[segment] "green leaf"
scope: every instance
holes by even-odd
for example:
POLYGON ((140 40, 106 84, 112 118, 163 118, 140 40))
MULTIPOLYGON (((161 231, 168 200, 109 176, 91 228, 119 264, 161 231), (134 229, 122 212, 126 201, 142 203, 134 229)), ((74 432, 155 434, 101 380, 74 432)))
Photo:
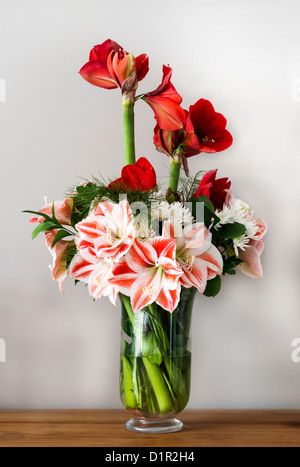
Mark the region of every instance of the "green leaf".
POLYGON ((61 240, 66 237, 68 237, 72 235, 68 232, 64 230, 59 230, 57 233, 55 238, 52 244, 51 249, 61 240))
POLYGON ((207 228, 208 227, 209 227, 211 223, 212 217, 215 216, 215 209, 213 204, 210 199, 203 195, 198 198, 193 197, 189 200, 192 204, 192 214, 194 218, 195 218, 197 222, 203 221, 203 219, 197 219, 198 215, 197 217, 198 212, 197 205, 199 203, 203 203, 204 205, 204 222, 207 228))
POLYGON ((28 213, 36 215, 39 217, 44 217, 45 219, 46 220, 50 222, 51 221, 52 223, 52 219, 47 215, 43 213, 29 210, 25 210, 21 212, 26 213, 28 213))
POLYGON ((220 292, 221 286, 221 278, 219 275, 215 277, 215 278, 208 281, 207 284, 204 294, 207 297, 214 297, 220 292))
POLYGON ((220 222, 220 218, 215 214, 214 225, 213 223, 214 226, 220 222))
POLYGON ((202 195, 197 198, 193 197, 191 199, 192 202, 200 202, 204 203, 205 206, 209 209, 211 213, 215 214, 215 209, 213 204, 211 200, 205 196, 203 195, 202 195))
POLYGON ((243 261, 235 256, 229 256, 228 258, 224 259, 223 274, 223 275, 227 274, 231 275, 235 275, 236 274, 235 267, 242 263, 243 261))
POLYGON ((245 234, 246 230, 246 229, 245 225, 235 222, 236 223, 227 224, 223 225, 220 229, 216 231, 215 236, 220 238, 227 239, 232 239, 240 237, 245 234))
POLYGON ((53 201, 52 208, 52 220, 57 222, 57 220, 55 214, 55 204, 53 201))
POLYGON ((44 221, 38 225, 32 234, 32 239, 35 239, 41 232, 52 230, 57 228, 57 225, 50 220, 51 221, 44 221))
POLYGON ((158 346, 156 337, 154 332, 153 331, 148 334, 148 336, 143 339, 142 344, 142 351, 143 355, 147 357, 148 360, 152 363, 159 365, 161 364, 163 359, 162 356, 159 346, 158 346))

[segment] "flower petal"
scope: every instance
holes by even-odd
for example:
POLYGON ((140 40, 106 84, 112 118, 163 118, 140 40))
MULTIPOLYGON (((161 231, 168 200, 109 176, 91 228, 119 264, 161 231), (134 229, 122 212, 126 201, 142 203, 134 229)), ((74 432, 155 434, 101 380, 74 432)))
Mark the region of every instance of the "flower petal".
POLYGON ((180 294, 181 288, 180 284, 179 284, 176 289, 172 290, 168 289, 165 284, 164 286, 160 292, 156 300, 156 303, 161 306, 161 307, 167 311, 172 312, 177 308, 180 298, 180 294))
POLYGON ((142 309, 152 303, 156 301, 158 295, 161 290, 163 283, 163 275, 161 269, 158 269, 150 268, 137 277, 136 281, 133 283, 130 294, 133 311, 134 313, 138 313, 142 309))
POLYGON ((106 292, 109 296, 112 292, 112 287, 107 280, 110 278, 112 271, 112 265, 104 261, 99 261, 90 276, 89 281, 89 290, 90 294, 93 298, 98 299, 106 292))
POLYGON ((109 89, 114 89, 118 87, 117 83, 116 83, 109 72, 105 63, 98 60, 94 60, 85 64, 79 72, 82 77, 89 83, 102 88, 109 89))
POLYGON ((238 266, 239 270, 248 276, 254 278, 263 278, 263 271, 261 261, 261 255, 264 249, 264 245, 262 240, 258 241, 251 240, 248 245, 249 245, 244 251, 239 249, 239 258, 243 260, 244 262, 238 266))
POLYGON ((186 115, 184 111, 178 103, 168 97, 156 96, 152 96, 150 97, 143 97, 143 100, 148 103, 154 112, 155 118, 159 127, 163 130, 167 130, 171 131, 183 129, 185 123, 186 115))
POLYGON ((123 257, 120 262, 116 265, 114 267, 112 271, 112 276, 109 280, 109 283, 116 288, 123 294, 128 296, 130 295, 130 291, 134 282, 138 278, 137 273, 132 270, 128 265, 123 257))
POLYGON ((207 267, 205 262, 203 262, 197 258, 195 258, 193 264, 190 268, 182 266, 184 273, 180 279, 181 284, 188 287, 195 286, 199 291, 199 292, 203 294, 205 290, 207 282, 207 267))
POLYGON ((144 268, 150 267, 156 264, 157 260, 157 254, 155 250, 148 241, 142 242, 137 239, 136 240, 132 247, 128 252, 125 258, 128 265, 131 269, 137 273, 141 273, 146 269, 144 268))
POLYGON ((76 254, 72 261, 70 265, 69 271, 70 277, 79 280, 83 282, 88 283, 90 275, 91 275, 95 268, 95 264, 87 261, 82 257, 80 253, 76 254))
POLYGON ((157 254, 157 258, 164 257, 164 258, 168 258, 172 260, 175 260, 176 252, 176 241, 177 240, 168 238, 160 237, 156 237, 154 238, 150 238, 148 241, 150 245, 154 248, 157 254))

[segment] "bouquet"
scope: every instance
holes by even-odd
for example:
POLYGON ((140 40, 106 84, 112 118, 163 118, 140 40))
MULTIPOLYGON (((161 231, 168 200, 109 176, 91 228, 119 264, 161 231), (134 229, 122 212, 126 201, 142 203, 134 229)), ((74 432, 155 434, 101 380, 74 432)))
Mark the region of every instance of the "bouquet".
POLYGON ((233 138, 226 128, 227 122, 223 115, 217 112, 209 101, 201 98, 187 110, 181 106, 182 99, 172 83, 172 68, 163 65, 162 83, 153 91, 137 95, 138 84, 146 77, 149 70, 149 60, 146 54, 136 56, 127 52, 116 42, 109 40, 91 50, 89 60, 80 71, 80 75, 89 83, 104 89, 120 89, 122 97, 124 142, 124 164, 119 179, 105 181, 94 177, 71 189, 64 201, 56 201, 37 211, 24 211, 34 214, 30 222, 36 224, 32 237, 45 233, 46 244, 53 257, 52 278, 58 282, 61 291, 67 277, 86 285, 94 301, 107 296, 114 305, 119 296, 122 304, 122 342, 120 388, 123 404, 139 419, 169 418, 183 409, 188 400, 190 380, 190 347, 189 342, 192 304, 196 291, 207 297, 214 297, 220 292, 222 276, 236 274, 236 269, 253 278, 262 278, 261 255, 264 247, 263 238, 267 229, 263 220, 255 217, 250 207, 243 201, 234 197, 229 178, 219 178, 216 170, 189 175, 188 159, 203 153, 215 154, 232 146, 233 138), (134 111, 137 101, 143 101, 152 108, 156 122, 153 141, 157 150, 169 158, 170 168, 169 186, 165 189, 158 182, 155 169, 146 157, 135 158, 134 111))

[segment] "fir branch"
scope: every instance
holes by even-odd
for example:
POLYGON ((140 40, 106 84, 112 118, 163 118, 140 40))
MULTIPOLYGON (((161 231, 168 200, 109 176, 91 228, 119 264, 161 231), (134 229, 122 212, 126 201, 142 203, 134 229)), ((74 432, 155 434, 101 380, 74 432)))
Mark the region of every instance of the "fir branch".
POLYGON ((183 177, 180 178, 179 193, 181 197, 183 203, 188 202, 192 197, 197 190, 202 178, 205 173, 205 171, 199 171, 195 176, 183 177))

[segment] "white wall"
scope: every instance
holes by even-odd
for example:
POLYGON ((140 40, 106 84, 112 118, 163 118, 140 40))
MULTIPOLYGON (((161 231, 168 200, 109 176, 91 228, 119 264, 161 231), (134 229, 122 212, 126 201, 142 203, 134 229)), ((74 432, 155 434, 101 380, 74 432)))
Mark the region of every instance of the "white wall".
MULTIPOLYGON (((0 363, 0 408, 119 408, 118 383, 120 313, 105 300, 93 303, 84 287, 67 284, 64 295, 60 295, 56 284, 50 280, 50 257, 41 237, 32 242, 30 238, 32 228, 20 210, 41 208, 44 194, 51 200, 62 198, 66 188, 91 174, 119 175, 122 159, 121 101, 119 92, 102 90, 87 84, 77 73, 87 59, 90 48, 110 37, 135 54, 147 52, 151 60, 151 72, 141 84, 141 91, 153 90, 161 80, 161 64, 170 63, 174 69, 174 83, 184 98, 185 108, 203 96, 212 101, 217 110, 225 114, 235 141, 231 149, 214 156, 204 155, 194 157, 190 164, 192 171, 219 168, 220 175, 231 177, 236 195, 249 202, 257 214, 266 220, 269 227, 263 259, 265 278, 258 282, 240 274, 224 281, 222 293, 215 300, 198 297, 193 320, 193 380, 189 408, 300 408, 300 365, 291 361, 293 339, 300 336, 299 170, 300 166, 300 32, 299 25, 300 5, 298 0, 153 0, 147 4, 134 0, 107 2, 99 0, 0 0, 0 78, 6 82, 6 98, 0 97, 1 211, 0 314, 0 337, 6 341, 7 363, 0 363)), ((153 115, 151 109, 140 101, 137 106, 137 154, 148 156, 160 175, 166 176, 168 159, 156 152, 152 144, 153 115)))

